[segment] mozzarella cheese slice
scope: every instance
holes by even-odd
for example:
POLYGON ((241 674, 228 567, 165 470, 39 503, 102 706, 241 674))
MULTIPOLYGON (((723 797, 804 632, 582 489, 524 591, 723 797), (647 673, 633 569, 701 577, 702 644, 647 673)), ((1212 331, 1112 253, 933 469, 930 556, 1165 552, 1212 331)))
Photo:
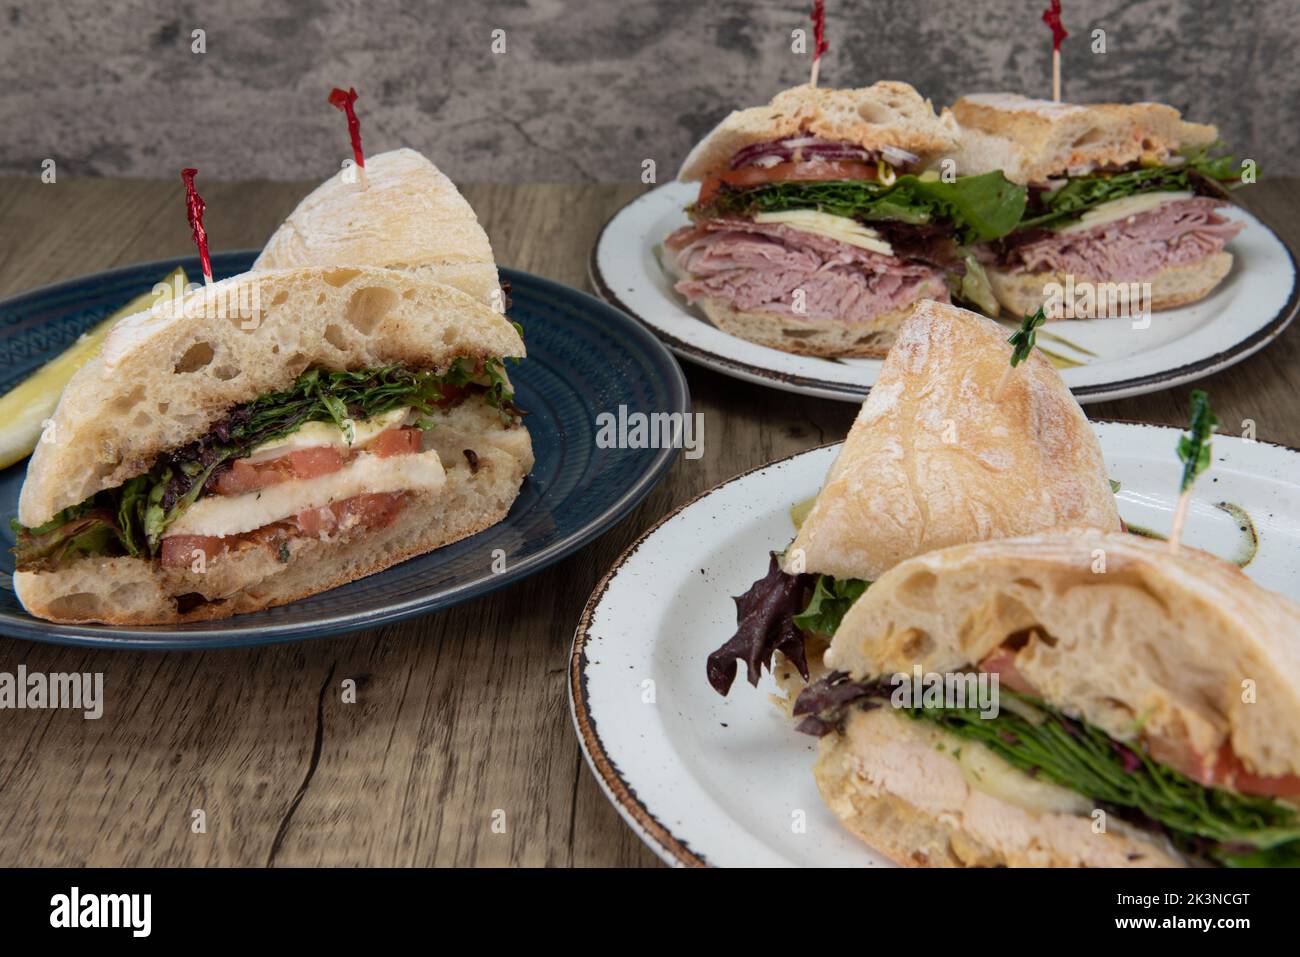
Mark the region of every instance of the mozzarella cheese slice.
POLYGON ((889 256, 893 255, 892 246, 875 230, 849 218, 809 209, 801 209, 778 212, 758 213, 753 219, 760 224, 782 224, 801 231, 812 233, 857 247, 889 256))
POLYGON ((1079 220, 1057 230, 1061 234, 1068 234, 1090 229, 1152 210, 1169 203, 1192 198, 1193 193, 1186 191, 1171 191, 1140 194, 1126 197, 1101 204, 1085 212, 1079 220))
POLYGON ((411 410, 405 406, 371 418, 353 422, 353 433, 351 443, 345 432, 333 421, 313 421, 304 423, 298 430, 286 436, 266 442, 254 448, 246 458, 248 462, 254 463, 285 455, 291 452, 312 448, 334 447, 344 454, 352 450, 363 448, 384 431, 402 424, 411 410))
POLYGON ((357 495, 406 491, 441 491, 446 479, 437 451, 431 451, 381 458, 370 453, 361 452, 341 470, 311 479, 292 479, 255 491, 233 496, 207 495, 198 499, 167 529, 167 537, 186 535, 223 537, 245 533, 287 518, 307 509, 325 506, 357 495))

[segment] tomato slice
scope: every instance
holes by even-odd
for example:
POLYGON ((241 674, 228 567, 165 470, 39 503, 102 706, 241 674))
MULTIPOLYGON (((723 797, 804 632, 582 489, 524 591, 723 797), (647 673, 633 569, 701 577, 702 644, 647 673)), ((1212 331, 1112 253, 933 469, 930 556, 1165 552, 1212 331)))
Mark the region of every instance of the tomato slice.
POLYGON ((1271 777, 1257 775, 1247 770, 1229 744, 1225 743, 1208 767, 1204 767, 1201 775, 1194 775, 1202 784, 1227 788, 1243 794, 1273 797, 1287 797, 1300 795, 1300 776, 1290 775, 1271 777))
POLYGON ((414 454, 419 452, 422 439, 422 431, 416 428, 396 428, 383 431, 366 445, 365 451, 382 458, 406 454, 414 454))
POLYGON ((336 502, 330 505, 305 510, 297 514, 296 522, 299 529, 303 534, 313 537, 331 534, 344 525, 369 529, 389 526, 394 522, 402 506, 404 492, 364 494, 336 502))
POLYGON ((191 535, 178 535, 165 538, 161 541, 160 561, 163 567, 186 567, 192 565, 200 551, 203 555, 206 563, 219 555, 225 550, 226 540, 220 537, 191 535))
POLYGON ((873 180, 877 178, 877 165, 855 161, 813 161, 809 162, 783 162, 770 167, 747 167, 722 173, 706 180, 702 183, 697 202, 702 206, 712 201, 724 184, 736 188, 749 188, 775 182, 800 181, 849 180, 873 180))
POLYGON ((345 461, 339 450, 331 446, 322 446, 296 451, 262 462, 250 463, 246 460, 235 460, 230 467, 218 475, 212 490, 218 495, 234 495, 254 491, 292 479, 310 479, 337 471, 343 467, 345 461))

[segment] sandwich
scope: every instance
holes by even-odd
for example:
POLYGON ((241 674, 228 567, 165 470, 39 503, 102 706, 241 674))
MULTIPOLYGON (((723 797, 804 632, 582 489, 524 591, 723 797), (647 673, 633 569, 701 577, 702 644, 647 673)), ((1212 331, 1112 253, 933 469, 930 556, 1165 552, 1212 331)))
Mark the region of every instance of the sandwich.
POLYGON ((1228 156, 1214 156, 1218 133, 1214 126, 1184 121, 1176 109, 1157 103, 1072 105, 1000 93, 963 96, 950 110, 960 127, 960 146, 952 155, 959 173, 970 175, 997 169, 1029 191, 1024 217, 1016 229, 983 248, 983 259, 994 294, 1003 307, 1017 315, 1033 311, 1053 297, 1049 290, 1122 283, 1124 295, 1112 295, 1103 304, 1095 291, 1092 308, 1085 297, 1066 315, 1048 313, 1048 318, 1082 318, 1137 314, 1142 308, 1165 309, 1196 302, 1210 294, 1230 271, 1234 257, 1224 248, 1245 225, 1222 215, 1231 187, 1241 181, 1241 171, 1228 156), (1127 295, 1129 283, 1150 283, 1149 297, 1127 295))
POLYGON ((110 333, 101 352, 73 376, 28 467, 19 502, 14 589, 29 613, 53 621, 145 625, 219 618, 290 602, 370 574, 487 528, 505 516, 533 462, 530 437, 521 422, 502 360, 524 356, 523 340, 508 320, 476 298, 420 274, 368 267, 301 267, 251 272, 206 286, 122 320, 110 333))
POLYGON ((1300 866, 1300 606, 1251 582, 1235 565, 1190 547, 1169 551, 1165 544, 1123 533, 1070 528, 1013 539, 965 544, 909 559, 884 574, 845 616, 825 657, 830 674, 804 690, 795 705, 801 729, 822 736, 814 775, 825 802, 850 831, 900 864, 920 866, 1300 866))
POLYGON ((665 239, 667 265, 680 278, 674 287, 724 332, 776 349, 809 356, 884 356, 913 303, 923 299, 993 303, 979 265, 969 253, 967 244, 999 238, 1019 222, 1026 194, 996 171, 973 177, 945 176, 931 164, 957 146, 957 129, 951 117, 936 116, 930 102, 905 83, 879 82, 863 89, 841 90, 802 86, 779 93, 769 105, 733 112, 690 153, 679 174, 681 181, 702 183, 696 200, 687 210, 692 222, 665 239))
POLYGON ((708 681, 723 695, 729 691, 740 660, 746 662, 748 682, 756 686, 763 668, 772 669, 786 692, 795 691, 818 667, 819 653, 854 603, 891 567, 917 555, 960 543, 1028 534, 1064 524, 1118 531, 1121 523, 1097 439, 1081 409, 1049 362, 1036 352, 1018 366, 1000 398, 994 396, 1009 359, 1005 331, 995 322, 955 306, 926 301, 919 304, 903 327, 826 480, 788 549, 771 557, 767 574, 737 599, 737 632, 707 659, 708 681))
POLYGON ((315 266, 372 266, 410 271, 461 290, 503 313, 508 304, 501 288, 490 243, 472 208, 453 184, 429 159, 413 149, 401 148, 367 158, 365 187, 355 180, 355 171, 340 171, 304 198, 269 240, 253 266, 254 270, 315 266))

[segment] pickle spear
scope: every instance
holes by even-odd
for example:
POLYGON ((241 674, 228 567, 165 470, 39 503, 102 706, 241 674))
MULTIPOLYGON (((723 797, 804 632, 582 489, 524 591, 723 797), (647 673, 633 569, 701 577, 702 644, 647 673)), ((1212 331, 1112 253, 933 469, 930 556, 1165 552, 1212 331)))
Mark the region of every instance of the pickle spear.
POLYGON ((63 390, 75 372, 99 352, 109 331, 119 320, 148 308, 156 302, 170 300, 178 288, 184 290, 188 284, 184 270, 178 267, 153 289, 138 296, 83 334, 64 352, 44 365, 31 376, 0 398, 0 469, 6 468, 29 456, 35 448, 46 420, 53 414, 63 390))

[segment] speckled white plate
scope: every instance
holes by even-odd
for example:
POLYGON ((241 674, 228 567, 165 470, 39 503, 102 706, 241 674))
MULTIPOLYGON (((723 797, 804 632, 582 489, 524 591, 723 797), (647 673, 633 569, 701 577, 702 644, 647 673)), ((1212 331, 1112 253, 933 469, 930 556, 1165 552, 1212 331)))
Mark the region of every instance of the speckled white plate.
MULTIPOLYGON (((740 476, 687 503, 644 534, 619 560, 594 591, 576 632, 570 667, 571 707, 582 748, 600 785, 629 825, 666 862, 684 865, 766 866, 887 865, 887 860, 847 834, 820 801, 811 773, 816 740, 797 733, 766 698, 776 687, 767 674, 756 691, 739 677, 727 699, 716 694, 705 680, 705 657, 734 632, 734 597, 765 571, 768 551, 785 546, 793 535, 788 507, 817 493, 839 445, 807 451, 740 476)), ((1258 534, 1259 550, 1245 571, 1261 584, 1300 601, 1300 451, 1218 435, 1213 441, 1214 466, 1198 482, 1183 540, 1231 559, 1241 556, 1245 538, 1235 517, 1215 505, 1226 502, 1246 510, 1258 534)), ((1128 524, 1164 532, 1172 516, 1180 468, 1174 452, 1179 433, 1176 429, 1124 423, 1095 423, 1111 477, 1120 482, 1119 509, 1128 524)))
MULTIPOLYGON (((1233 207, 1226 215, 1246 222, 1246 228, 1229 244, 1236 261, 1230 274, 1211 297, 1187 307, 1155 313, 1148 329, 1135 329, 1129 318, 1057 322, 1039 334, 1039 347, 1084 364, 1062 370, 1063 379, 1081 403, 1144 394, 1202 378, 1242 360, 1269 344, 1295 317, 1300 295, 1294 256, 1272 230, 1243 209, 1233 207)), ((748 342, 718 330, 672 289, 672 281, 660 265, 657 249, 668 234, 688 221, 683 209, 693 200, 699 187, 674 181, 641 196, 624 207, 605 225, 588 263, 593 284, 602 297, 640 320, 680 357, 738 378, 797 393, 861 402, 878 375, 882 361, 866 359, 837 360, 798 356, 748 342)))

